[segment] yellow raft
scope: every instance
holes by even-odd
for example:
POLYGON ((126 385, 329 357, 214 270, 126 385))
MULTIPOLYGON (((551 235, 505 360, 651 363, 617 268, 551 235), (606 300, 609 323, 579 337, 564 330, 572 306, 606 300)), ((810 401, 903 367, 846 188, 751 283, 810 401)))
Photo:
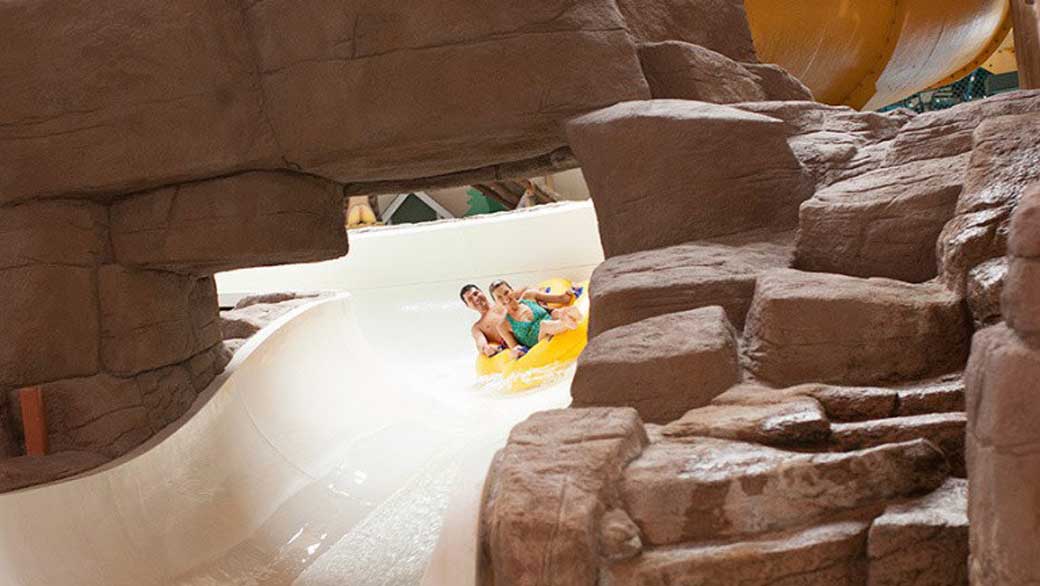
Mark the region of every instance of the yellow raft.
MULTIPOLYGON (((478 376, 501 375, 508 381, 511 390, 516 391, 529 389, 540 385, 553 375, 552 367, 562 365, 577 359, 587 344, 589 306, 588 281, 577 284, 586 290, 573 304, 581 311, 583 316, 577 329, 557 335, 547 340, 538 343, 519 359, 514 359, 511 352, 504 351, 490 358, 482 355, 477 357, 476 368, 478 376)), ((539 283, 536 287, 554 294, 562 293, 570 289, 574 284, 570 281, 558 278, 539 283)))

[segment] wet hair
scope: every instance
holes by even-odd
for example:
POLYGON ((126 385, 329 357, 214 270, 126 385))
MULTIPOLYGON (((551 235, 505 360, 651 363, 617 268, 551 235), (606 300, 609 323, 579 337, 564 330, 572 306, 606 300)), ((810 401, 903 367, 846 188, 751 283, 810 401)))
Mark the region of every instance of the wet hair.
POLYGON ((465 296, 468 291, 473 290, 479 290, 479 287, 473 284, 468 284, 463 286, 460 292, 460 298, 465 304, 465 296))
POLYGON ((507 286, 511 287, 507 281, 500 279, 492 282, 489 287, 488 291, 493 294, 496 289, 502 286, 507 286))

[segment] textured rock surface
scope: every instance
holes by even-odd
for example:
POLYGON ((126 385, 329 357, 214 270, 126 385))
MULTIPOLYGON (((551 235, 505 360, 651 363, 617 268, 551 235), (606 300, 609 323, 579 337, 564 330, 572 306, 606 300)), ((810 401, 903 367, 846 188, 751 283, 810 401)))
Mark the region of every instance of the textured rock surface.
POLYGON ((23 456, 0 461, 0 493, 11 491, 68 477, 101 465, 109 460, 102 455, 86 452, 60 452, 44 457, 23 456))
POLYGON ((787 529, 853 509, 928 492, 940 486, 948 474, 944 455, 924 440, 889 445, 857 452, 815 455, 781 451, 750 444, 703 438, 694 441, 654 443, 627 469, 622 486, 625 507, 642 532, 644 544, 663 545, 725 537, 748 536, 787 529))
POLYGON ((591 279, 592 310, 590 317, 590 336, 594 337, 607 330, 655 316, 715 305, 723 307, 730 321, 739 329, 743 328, 745 317, 753 295, 756 277, 764 270, 789 266, 792 248, 789 235, 762 236, 770 241, 736 245, 721 243, 705 243, 687 244, 613 257, 598 266, 591 279))
POLYGON ((650 549, 639 557, 610 569, 611 583, 617 586, 645 586, 663 584, 738 584, 742 586, 852 586, 864 583, 866 569, 861 560, 866 548, 867 524, 858 522, 846 522, 818 526, 800 531, 770 536, 754 541, 729 544, 712 544, 650 549))
POLYGON ((49 447, 54 451, 88 451, 116 457, 126 453, 181 416, 190 408, 200 392, 222 371, 231 356, 219 344, 200 352, 181 363, 124 378, 103 374, 90 377, 57 381, 42 385, 47 415, 49 447))
POLYGON ((1008 272, 1008 257, 1001 257, 986 261, 974 267, 968 274, 966 284, 966 297, 976 329, 980 329, 993 325, 1002 320, 1001 298, 1008 272))
POLYGON ((947 458, 953 474, 960 477, 966 477, 964 455, 966 417, 964 413, 939 413, 933 414, 898 417, 851 423, 835 423, 831 428, 834 445, 842 450, 855 450, 918 439, 927 439, 942 450, 947 458))
MULTIPOLYGON (((201 0, 155 7, 120 1, 99 10, 51 4, 34 6, 6 5, 0 14, 8 44, 0 64, 3 79, 19 79, 7 97, 0 138, 0 157, 12 165, 0 184, 5 202, 40 195, 129 192, 251 169, 293 168, 347 182, 426 177, 544 155, 564 145, 555 125, 568 117, 625 100, 649 96, 626 21, 613 2, 550 2, 502 9, 462 1, 401 4, 365 1, 343 6, 321 2, 302 8, 289 1, 213 6, 201 0), (541 83, 516 85, 498 71, 529 72, 535 63, 541 83), (34 171, 47 166, 54 171, 43 178, 34 171)), ((734 3, 705 23, 689 13, 670 23, 673 7, 661 1, 662 15, 632 5, 632 15, 647 17, 630 25, 672 39, 689 40, 729 53, 732 46, 743 60, 754 61, 748 34, 740 42, 732 29, 744 13, 734 3)))
POLYGON ((722 104, 750 101, 777 100, 812 100, 811 92, 800 82, 785 71, 775 66, 739 63, 719 53, 698 45, 677 41, 669 41, 661 43, 648 43, 639 47, 639 58, 650 89, 651 96, 656 99, 677 99, 701 101, 722 104))
POLYGON ((775 270, 760 276, 745 329, 745 350, 750 370, 757 376, 772 383, 787 384, 816 381, 850 384, 865 384, 918 379, 955 370, 963 364, 968 350, 969 327, 966 312, 958 298, 936 284, 913 285, 885 279, 861 279, 837 275, 808 273, 791 270, 775 270))
POLYGON ((129 375, 184 361, 202 350, 212 347, 221 339, 219 326, 215 284, 212 278, 199 278, 163 272, 129 270, 117 265, 108 265, 99 272, 100 301, 102 320, 102 361, 109 373, 129 375))
POLYGON ((989 99, 970 102, 945 110, 931 112, 914 117, 899 133, 892 144, 885 162, 894 165, 956 156, 971 151, 973 146, 973 132, 985 121, 994 118, 1040 111, 1040 91, 1021 91, 1003 94, 989 99))
POLYGON ((269 295, 243 298, 232 310, 222 311, 220 315, 221 331, 225 340, 249 338, 265 327, 284 315, 297 308, 315 301, 319 298, 321 294, 306 294, 280 293, 269 295))
POLYGON ((845 107, 838 107, 803 101, 773 101, 740 104, 735 107, 783 120, 789 134, 789 143, 797 157, 805 166, 817 186, 822 187, 877 169, 884 165, 892 142, 899 132, 916 114, 908 110, 898 110, 885 113, 861 112, 845 107))
POLYGON ((618 0, 617 4, 625 20, 626 29, 638 43, 646 43, 679 40, 709 48, 736 61, 752 63, 758 61, 742 0, 618 0))
POLYGON ((688 410, 705 405, 740 379, 740 369, 734 330, 721 307, 707 307, 699 309, 655 317, 614 329, 609 335, 593 338, 580 357, 571 389, 574 406, 628 406, 636 408, 645 422, 664 423, 679 418, 688 410))
POLYGON ((797 223, 797 206, 811 195, 812 185, 786 141, 787 131, 782 121, 725 106, 671 99, 624 103, 570 121, 567 128, 570 144, 581 163, 597 209, 603 248, 608 257, 765 228, 793 228, 797 223), (654 229, 631 230, 633 218, 654 229), (719 152, 741 152, 741 157, 719 157, 719 152), (658 147, 668 144, 667 152, 658 147))
MULTIPOLYGON (((595 584, 601 562, 601 519, 619 503, 615 485, 628 462, 639 455, 648 440, 636 411, 629 409, 579 409, 543 412, 534 415, 514 429, 505 448, 497 454, 492 475, 488 480, 483 513, 483 534, 489 548, 483 583, 527 585, 544 584, 595 584)), ((605 531, 616 529, 617 514, 607 517, 605 531)))
POLYGON ((899 399, 896 415, 901 416, 921 415, 931 413, 963 412, 965 408, 965 390, 963 381, 954 381, 950 382, 929 384, 897 390, 899 399))
POLYGON ((340 257, 347 253, 347 239, 342 220, 342 192, 336 184, 301 175, 282 173, 248 173, 232 177, 180 185, 133 196, 112 206, 112 238, 115 260, 125 266, 199 274, 208 274, 240 268, 324 260, 340 257))
POLYGON ((811 397, 793 397, 782 402, 753 405, 712 405, 688 411, 683 417, 664 426, 661 431, 663 436, 671 440, 695 437, 709 437, 778 446, 790 445, 804 447, 826 441, 830 435, 830 424, 819 403, 811 397))
POLYGON ((1040 581, 1040 562, 1035 554, 1036 535, 1040 534, 1040 522, 1037 518, 1037 492, 1033 489, 1040 480, 1040 436, 1037 432, 1035 422, 1040 415, 1040 404, 1036 400, 1036 381, 1040 381, 1040 352, 1026 345, 1014 332, 1003 325, 998 325, 976 334, 966 377, 968 396, 968 424, 969 517, 971 521, 972 581, 979 584, 1025 584, 1040 581))
POLYGON ((834 421, 851 421, 891 417, 896 413, 899 397, 895 391, 887 389, 856 387, 843 387, 811 383, 783 389, 776 389, 752 383, 747 383, 733 387, 713 400, 714 405, 745 405, 750 406, 781 403, 800 397, 811 397, 821 405, 828 419, 834 421))
POLYGON ((967 560, 969 555, 967 505, 967 480, 949 479, 944 485, 931 494, 905 504, 888 506, 883 515, 877 518, 871 526, 868 543, 869 567, 869 586, 968 586, 967 560))
MULTIPOLYGON (((959 291, 965 289, 967 276, 972 269, 987 260, 1005 255, 1011 215, 1026 187, 1040 180, 1040 113, 1006 116, 984 121, 974 133, 975 145, 965 181, 964 192, 957 205, 956 215, 945 227, 939 242, 939 257, 941 272, 946 283, 959 291)), ((1034 98, 1034 108, 1040 111, 1040 94, 1034 98)))
MULTIPOLYGON (((1040 381, 1040 347, 1027 319, 1022 326, 1010 318, 1006 327, 1003 323, 975 334, 971 359, 965 372, 968 418, 967 453, 970 484, 969 507, 971 554, 970 573, 973 584, 1026 584, 1040 582, 1040 560, 1036 555, 1036 537, 1040 532, 1036 486, 1040 479, 1040 437, 1035 422, 1040 415, 1036 381, 1040 381)), ((1011 223, 1014 231, 1011 241, 1012 262, 1035 257, 1040 249, 1040 231, 1034 230, 1040 205, 1040 191, 1032 190, 1011 223)), ((1005 310, 1010 316, 1020 309, 1021 296, 1035 295, 1040 288, 1040 278, 1028 279, 1009 279, 1005 292, 1005 310)))
POLYGON ((832 185, 819 191, 801 206, 799 235, 795 263, 795 268, 863 277, 884 277, 911 282, 927 281, 937 275, 936 242, 945 225, 953 216, 962 188, 961 169, 967 165, 967 156, 957 158, 918 162, 872 171, 832 185))

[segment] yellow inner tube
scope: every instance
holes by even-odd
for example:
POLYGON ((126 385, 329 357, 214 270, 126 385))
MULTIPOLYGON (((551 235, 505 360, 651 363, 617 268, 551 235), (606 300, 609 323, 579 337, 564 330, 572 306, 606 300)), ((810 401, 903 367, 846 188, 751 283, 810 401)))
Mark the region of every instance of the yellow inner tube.
MULTIPOLYGON (((573 303, 581 312, 583 316, 577 329, 557 335, 536 345, 525 355, 519 359, 514 359, 510 351, 504 351, 490 358, 482 355, 477 357, 476 369, 479 376, 502 375, 508 380, 511 391, 530 389, 541 384, 551 375, 547 367, 565 364, 577 359, 587 343, 589 307, 588 281, 577 284, 585 288, 585 292, 573 303)), ((537 288, 556 294, 569 290, 572 284, 569 280, 556 278, 539 283, 537 288)))

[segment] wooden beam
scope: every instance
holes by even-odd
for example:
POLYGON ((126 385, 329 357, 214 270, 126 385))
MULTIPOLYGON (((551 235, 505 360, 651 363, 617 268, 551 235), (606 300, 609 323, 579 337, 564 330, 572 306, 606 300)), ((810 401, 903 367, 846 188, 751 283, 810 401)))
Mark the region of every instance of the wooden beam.
POLYGON ((1014 22, 1015 51, 1019 69, 1019 84, 1022 89, 1040 89, 1040 0, 1012 0, 1012 14, 1014 22))
POLYGON ((42 456, 47 453, 48 445, 48 437, 43 396, 41 386, 19 389, 19 397, 24 433, 25 453, 29 456, 42 456))

